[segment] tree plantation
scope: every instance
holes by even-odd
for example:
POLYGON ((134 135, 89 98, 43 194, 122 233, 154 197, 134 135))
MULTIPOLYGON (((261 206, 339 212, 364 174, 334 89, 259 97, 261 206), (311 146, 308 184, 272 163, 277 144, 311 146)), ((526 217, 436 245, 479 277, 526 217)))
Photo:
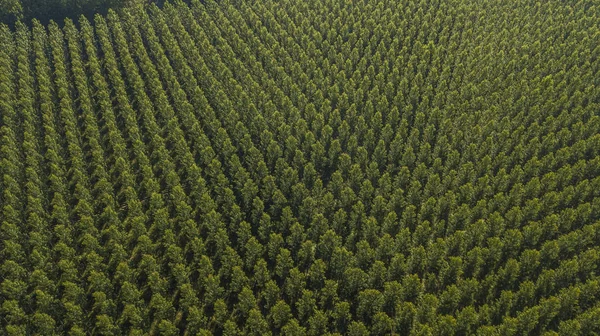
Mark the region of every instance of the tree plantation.
POLYGON ((431 0, 178 0, 162 5, 136 6, 100 15, 61 20, 44 25, 36 21, 0 27, 0 335, 537 335, 594 335, 600 333, 600 8, 598 0, 559 1, 431 0))
POLYGON ((89 17, 93 17, 94 13, 102 13, 106 14, 109 8, 118 9, 124 7, 131 7, 148 5, 152 3, 159 5, 163 4, 166 0, 0 0, 0 21, 4 23, 8 24, 12 27, 19 20, 30 21, 34 18, 43 23, 47 23, 51 20, 57 20, 62 21, 66 17, 76 17, 79 15, 85 15, 89 17))

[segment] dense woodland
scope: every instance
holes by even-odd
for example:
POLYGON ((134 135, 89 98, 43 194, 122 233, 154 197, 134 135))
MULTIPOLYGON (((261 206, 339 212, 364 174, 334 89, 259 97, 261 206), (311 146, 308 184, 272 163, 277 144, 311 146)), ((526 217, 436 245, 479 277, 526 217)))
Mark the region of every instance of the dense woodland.
POLYGON ((35 19, 43 24, 47 24, 50 20, 61 21, 66 17, 77 19, 80 15, 84 15, 91 19, 97 13, 106 14, 109 9, 118 10, 122 8, 142 7, 155 4, 161 7, 165 0, 0 0, 0 22, 7 24, 13 27, 18 20, 28 23, 35 19))
POLYGON ((453 0, 236 0, 195 0, 116 12, 55 22, 0 27, 0 334, 11 335, 327 335, 592 335, 600 333, 600 4, 597 0, 549 1, 453 0))

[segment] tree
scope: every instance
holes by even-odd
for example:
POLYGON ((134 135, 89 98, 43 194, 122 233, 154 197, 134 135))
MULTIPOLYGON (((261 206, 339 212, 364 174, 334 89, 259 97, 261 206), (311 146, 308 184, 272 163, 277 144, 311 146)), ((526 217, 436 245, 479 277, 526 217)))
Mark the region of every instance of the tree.
POLYGON ((263 335, 271 335, 269 328, 267 323, 258 309, 255 308, 249 311, 244 330, 246 334, 258 336, 263 335))
POLYGON ((371 330, 373 334, 378 335, 385 335, 393 332, 395 326, 392 318, 383 312, 377 312, 373 317, 372 327, 371 330))
POLYGON ((249 288, 245 287, 238 295, 238 300, 237 307, 240 312, 242 317, 248 318, 249 314, 252 309, 257 307, 257 301, 253 293, 249 288))
POLYGON ((352 298, 361 291, 367 287, 368 283, 368 274, 362 270, 358 268, 348 268, 343 274, 343 281, 344 285, 343 296, 345 298, 352 298))
POLYGON ((291 257, 290 251, 284 248, 280 248, 279 254, 276 259, 275 274, 279 276, 280 279, 284 279, 287 277, 289 270, 293 267, 294 263, 291 257))
POLYGON ((362 322, 354 321, 348 326, 348 335, 357 336, 364 336, 369 335, 369 331, 365 325, 362 322))
POLYGON ((290 271, 284 285, 284 291, 291 303, 295 303, 299 299, 302 294, 302 290, 306 288, 306 278, 305 274, 300 271, 297 267, 293 267, 290 271))
POLYGON ((308 320, 309 329, 308 332, 309 335, 323 335, 327 333, 328 329, 328 319, 326 314, 322 311, 317 309, 314 313, 308 320))
POLYGON ((287 325, 288 321, 291 319, 292 315, 291 309, 289 305, 285 301, 279 300, 270 310, 269 318, 272 323, 272 326, 279 329, 287 325))
POLYGON ((382 293, 377 290, 373 289, 367 289, 362 291, 358 294, 358 298, 357 315, 361 320, 368 324, 371 324, 373 317, 383 309, 384 301, 384 297, 382 293))
POLYGON ((297 320, 292 318, 282 329, 282 334, 288 336, 302 336, 307 334, 306 329, 306 328, 300 325, 297 320))

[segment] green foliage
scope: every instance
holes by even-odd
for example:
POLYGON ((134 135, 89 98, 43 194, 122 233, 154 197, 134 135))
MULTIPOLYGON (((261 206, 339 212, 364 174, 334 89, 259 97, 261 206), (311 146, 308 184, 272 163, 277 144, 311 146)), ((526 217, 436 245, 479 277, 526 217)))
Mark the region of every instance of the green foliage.
POLYGON ((600 250, 600 30, 600 6, 589 1, 508 2, 504 1, 310 1, 178 0, 170 2, 45 1, 0 1, 1 19, 10 24, 0 26, 0 334, 264 335, 592 335, 600 333, 600 250))
POLYGON ((28 24, 34 19, 46 24, 51 20, 62 23, 65 18, 76 18, 81 15, 85 15, 92 18, 95 13, 106 14, 109 9, 132 8, 141 8, 154 4, 161 6, 164 4, 164 0, 0 0, 0 22, 13 26, 17 21, 21 20, 28 24))

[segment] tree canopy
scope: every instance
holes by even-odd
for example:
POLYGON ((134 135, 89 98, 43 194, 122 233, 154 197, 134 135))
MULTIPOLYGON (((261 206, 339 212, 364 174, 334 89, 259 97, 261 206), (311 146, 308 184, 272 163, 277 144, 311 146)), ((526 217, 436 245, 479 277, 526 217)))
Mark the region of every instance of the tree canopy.
POLYGON ((43 10, 36 1, 0 0, 2 19, 13 25, 0 24, 0 331, 1 335, 392 335, 592 335, 600 333, 600 25, 600 5, 597 1, 337 0, 191 0, 121 6, 104 1, 48 1, 43 10))

